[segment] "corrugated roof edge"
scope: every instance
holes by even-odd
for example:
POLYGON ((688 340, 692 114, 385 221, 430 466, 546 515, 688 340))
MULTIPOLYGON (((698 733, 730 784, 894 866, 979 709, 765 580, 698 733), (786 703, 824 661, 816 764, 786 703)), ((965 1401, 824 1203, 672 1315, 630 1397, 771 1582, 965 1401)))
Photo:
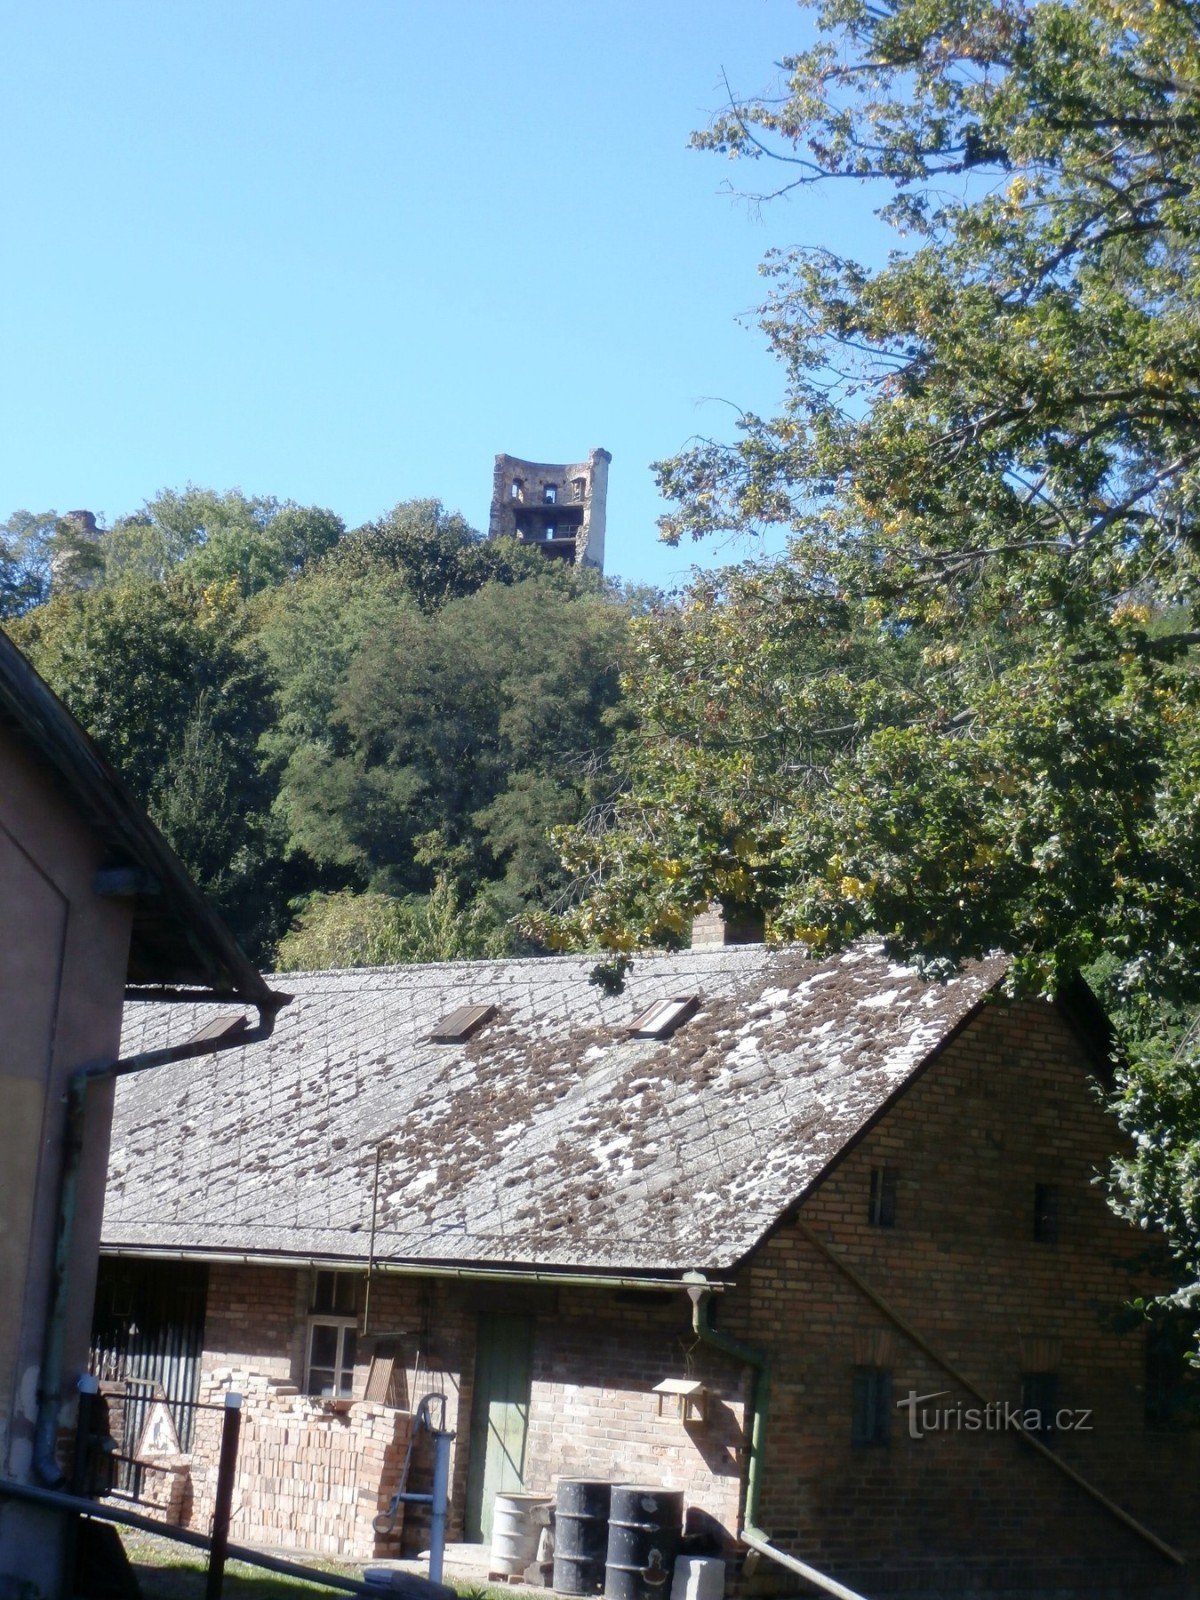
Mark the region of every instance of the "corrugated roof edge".
MULTIPOLYGON (((239 998, 272 1016, 290 997, 272 990, 251 963, 141 805, 93 741, 6 634, 0 631, 0 706, 25 742, 57 775, 70 801, 92 827, 149 874, 158 884, 187 951, 196 959, 209 987, 239 998)), ((161 971, 150 982, 197 982, 197 973, 181 969, 179 954, 162 948, 157 951, 161 971)), ((144 939, 144 950, 155 955, 153 932, 144 939)), ((159 917, 159 904, 150 899, 147 907, 152 918, 159 917)))

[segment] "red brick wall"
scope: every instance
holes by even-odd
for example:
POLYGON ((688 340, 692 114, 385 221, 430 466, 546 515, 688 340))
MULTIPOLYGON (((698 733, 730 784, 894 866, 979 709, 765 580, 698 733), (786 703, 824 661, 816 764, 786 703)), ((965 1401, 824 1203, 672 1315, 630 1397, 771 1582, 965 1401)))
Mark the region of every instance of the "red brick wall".
POLYGON ((298 1383, 303 1382, 303 1334, 307 1309, 309 1274, 291 1269, 278 1269, 241 1265, 215 1265, 210 1268, 202 1369, 249 1366, 260 1374, 298 1383))
MULTIPOLYGON (((990 1006, 932 1065, 807 1201, 800 1215, 934 1350, 990 1400, 1017 1402, 1035 1338, 1055 1352, 1060 1406, 1092 1410, 1093 1431, 1058 1435, 1054 1452, 1170 1542, 1197 1541, 1196 1439, 1148 1431, 1143 1415, 1144 1330, 1122 1325, 1121 1308, 1147 1277, 1137 1258, 1146 1242, 1112 1215, 1095 1180, 1115 1146, 1115 1127, 1085 1086, 1088 1062, 1060 1014, 1045 1005, 990 1006), (896 1225, 879 1229, 867 1221, 871 1167, 886 1164, 898 1170, 896 1225), (1061 1187, 1058 1244, 1033 1240, 1034 1185, 1040 1181, 1061 1187)), ((761 1521, 782 1546, 871 1593, 903 1586, 956 1594, 963 1589, 1113 1585, 1121 1594, 1174 1579, 1175 1569, 1012 1433, 947 1432, 907 1438, 906 1413, 895 1412, 889 1446, 851 1444, 852 1370, 881 1356, 872 1336, 885 1335, 895 1398, 947 1389, 937 1407, 976 1404, 795 1226, 784 1226, 760 1249, 726 1308, 725 1327, 773 1353, 772 1397, 761 1521)))
POLYGON ((531 1489, 552 1489, 559 1476, 642 1483, 684 1491, 694 1524, 719 1523, 732 1530, 737 1525, 743 1410, 742 1377, 706 1347, 697 1347, 691 1324, 691 1305, 683 1291, 672 1292, 664 1305, 636 1293, 621 1295, 592 1290, 563 1290, 557 1316, 538 1319, 526 1460, 526 1484, 531 1489), (710 1389, 707 1422, 681 1422, 673 1399, 659 1418, 654 1386, 665 1378, 697 1378, 710 1389))
MULTIPOLYGON (((1120 1308, 1147 1280, 1138 1252, 1145 1241, 1111 1215, 1095 1180, 1115 1145, 1115 1128, 1086 1084, 1089 1065, 1074 1034, 1049 1006, 990 1007, 952 1043, 803 1205, 803 1225, 828 1244, 946 1361, 993 1401, 1018 1401, 1034 1340, 1055 1352, 1061 1406, 1093 1411, 1092 1431, 1058 1436, 1055 1452, 1170 1543, 1196 1543, 1198 1440, 1147 1430, 1143 1417, 1144 1330, 1121 1325, 1120 1308), (899 1173, 896 1227, 873 1228, 866 1219, 871 1167, 888 1164, 899 1173), (1034 1184, 1060 1186, 1059 1243, 1032 1239, 1034 1184)), ((772 1398, 761 1521, 781 1546, 872 1594, 1076 1590, 1129 1595, 1173 1581, 1173 1567, 1012 1433, 940 1432, 910 1440, 898 1411, 887 1447, 850 1444, 853 1367, 881 1358, 893 1373, 894 1399, 946 1389, 938 1407, 975 1402, 795 1225, 785 1224, 757 1251, 719 1307, 721 1326, 772 1355, 772 1398)), ((692 1348, 688 1302, 681 1292, 662 1304, 594 1290, 561 1289, 558 1296, 376 1275, 370 1319, 374 1332, 403 1334, 410 1402, 429 1390, 445 1391, 457 1436, 450 1537, 463 1536, 476 1324, 480 1311, 523 1310, 536 1317, 526 1487, 550 1490, 560 1475, 636 1479, 685 1490, 695 1521, 737 1528, 745 1371, 711 1347, 692 1348), (706 1425, 657 1418, 653 1384, 689 1373, 713 1391, 706 1425)), ((265 1268, 212 1269, 205 1371, 238 1365, 302 1385, 308 1273, 265 1268)), ((425 1525, 409 1516, 405 1547, 420 1547, 425 1525)), ((415 1487, 428 1484, 428 1453, 418 1456, 415 1487)))

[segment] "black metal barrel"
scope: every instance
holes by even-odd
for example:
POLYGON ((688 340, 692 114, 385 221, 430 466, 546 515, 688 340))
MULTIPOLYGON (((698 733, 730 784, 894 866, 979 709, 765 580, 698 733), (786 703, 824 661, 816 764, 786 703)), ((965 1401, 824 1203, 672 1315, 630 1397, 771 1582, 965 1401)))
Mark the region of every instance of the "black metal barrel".
POLYGON ((668 1600, 672 1570, 682 1534, 683 1492, 643 1486, 614 1485, 611 1498, 604 1592, 607 1600, 668 1600))
POLYGON ((612 1485, 607 1481, 559 1480, 556 1493, 553 1589, 559 1593, 569 1595, 597 1595, 604 1587, 610 1504, 612 1485))

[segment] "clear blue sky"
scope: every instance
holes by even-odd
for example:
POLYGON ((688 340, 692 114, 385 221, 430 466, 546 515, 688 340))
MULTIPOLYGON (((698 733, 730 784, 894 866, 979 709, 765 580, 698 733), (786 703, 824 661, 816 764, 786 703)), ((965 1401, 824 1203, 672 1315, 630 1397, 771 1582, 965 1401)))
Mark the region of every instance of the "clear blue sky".
POLYGON ((607 568, 621 576, 667 584, 732 552, 667 550, 655 541, 659 503, 648 464, 698 433, 728 435, 734 405, 767 410, 778 403, 782 379, 749 315, 761 294, 756 264, 772 244, 825 242, 850 249, 869 233, 866 195, 817 193, 755 216, 723 190, 743 169, 686 149, 687 135, 723 104, 722 72, 740 93, 777 83, 775 60, 806 42, 810 20, 791 0, 412 0, 12 0, 3 6, 0 306, 0 519, 12 510, 87 507, 112 520, 163 487, 195 483, 328 505, 354 525, 411 496, 434 495, 485 527, 494 453, 572 461, 596 445, 612 451, 607 568))

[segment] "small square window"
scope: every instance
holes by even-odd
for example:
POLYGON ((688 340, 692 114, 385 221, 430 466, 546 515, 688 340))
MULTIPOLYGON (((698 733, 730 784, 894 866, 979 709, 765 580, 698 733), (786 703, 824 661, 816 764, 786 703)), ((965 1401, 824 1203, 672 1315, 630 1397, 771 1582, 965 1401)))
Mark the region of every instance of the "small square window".
POLYGON ((1022 1424, 1031 1434, 1044 1435, 1054 1432, 1057 1409, 1057 1374, 1052 1372, 1025 1373, 1022 1377, 1022 1424))
POLYGON ((557 537, 558 529, 558 525, 556 521, 552 519, 548 519, 544 525, 544 538, 551 541, 557 537))
POLYGON ((522 479, 514 479, 511 484, 510 489, 510 499, 517 502, 523 501, 524 497, 524 484, 522 479))
POLYGON ((872 1367, 855 1367, 853 1382, 852 1444, 867 1446, 886 1445, 890 1442, 892 1398, 892 1375, 889 1370, 872 1367))
POLYGON ((1059 1185, 1039 1183, 1035 1185, 1034 1198, 1033 1235, 1035 1241, 1043 1243, 1057 1243, 1059 1236, 1059 1185))
POLYGON ((306 1393, 321 1398, 352 1399, 357 1337, 356 1323, 351 1319, 334 1321, 315 1318, 310 1321, 308 1358, 306 1372, 306 1393))
POLYGON ((666 1039, 694 1014, 699 1006, 699 997, 687 996, 657 1002, 636 1018, 630 1025, 630 1031, 634 1038, 666 1039))
POLYGON ((543 486, 543 503, 549 505, 553 505, 557 503, 557 487, 552 484, 547 484, 543 486))
POLYGON ((315 1314, 327 1314, 343 1316, 354 1316, 357 1309, 358 1273, 331 1270, 317 1270, 314 1275, 310 1311, 315 1314))
POLYGON ((492 1004, 486 1004, 460 1006, 441 1020, 428 1036, 431 1043, 464 1043, 497 1015, 497 1007, 492 1004))
POLYGON ((896 1212, 897 1172, 895 1168, 883 1166, 871 1168, 868 1215, 868 1221, 873 1227, 890 1228, 895 1226, 896 1212))
POLYGON ((586 490, 586 480, 582 477, 578 477, 572 480, 573 491, 575 500, 582 502, 585 498, 586 490))

